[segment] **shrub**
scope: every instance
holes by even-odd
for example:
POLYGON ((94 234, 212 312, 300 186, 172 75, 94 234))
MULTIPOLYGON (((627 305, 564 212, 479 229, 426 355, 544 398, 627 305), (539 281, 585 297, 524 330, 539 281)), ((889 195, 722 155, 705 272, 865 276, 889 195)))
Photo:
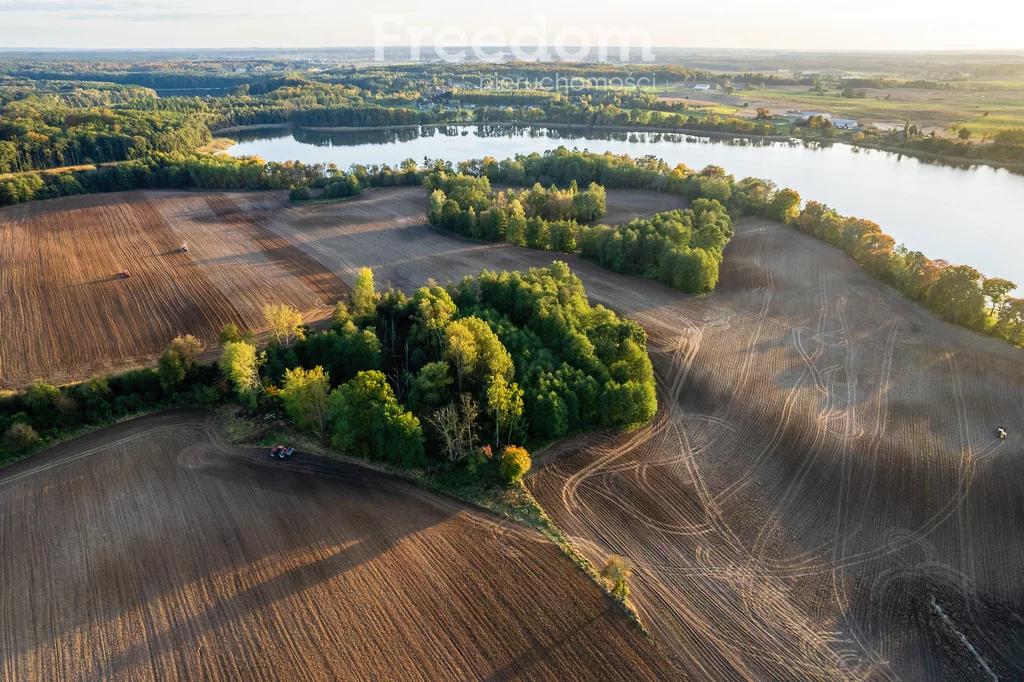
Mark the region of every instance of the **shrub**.
POLYGON ((610 555, 601 571, 601 576, 608 581, 612 594, 618 598, 624 600, 628 597, 629 591, 628 581, 631 575, 633 568, 632 562, 628 559, 624 557, 616 555, 610 555))
POLYGON ((289 194, 289 199, 292 201, 303 201, 311 199, 311 192, 309 188, 310 187, 302 186, 292 188, 289 194))
POLYGON ((500 477, 506 485, 511 486, 521 481, 523 476, 529 471, 532 465, 532 460, 529 454, 524 448, 516 446, 506 446, 502 452, 500 466, 500 477))
POLYGON ((233 323, 228 323, 221 328, 218 335, 218 345, 223 346, 229 343, 236 343, 243 340, 242 334, 238 327, 233 323))
POLYGON ((42 380, 36 379, 26 391, 23 398, 24 402, 34 414, 42 414, 53 406, 55 400, 60 394, 59 389, 55 386, 42 380))
POLYGON ((30 425, 18 422, 12 425, 7 431, 5 435, 5 442, 10 449, 15 452, 24 452, 30 450, 38 445, 41 439, 36 432, 30 425))

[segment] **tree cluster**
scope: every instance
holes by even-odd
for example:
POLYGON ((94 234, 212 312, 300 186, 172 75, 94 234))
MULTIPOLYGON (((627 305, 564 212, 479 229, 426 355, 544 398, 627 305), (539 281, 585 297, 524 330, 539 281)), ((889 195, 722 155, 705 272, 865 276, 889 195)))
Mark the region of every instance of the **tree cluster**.
POLYGON ((724 248, 733 235, 732 220, 725 206, 732 205, 740 211, 752 211, 753 202, 763 202, 769 210, 778 204, 778 193, 769 184, 749 179, 738 185, 718 167, 709 167, 698 173, 681 166, 670 170, 661 160, 575 152, 560 148, 554 152, 498 161, 492 158, 460 163, 457 176, 437 171, 424 181, 430 193, 427 218, 433 224, 462 235, 548 251, 579 254, 617 272, 651 278, 693 294, 711 292, 717 283, 724 248), (693 201, 687 210, 671 212, 617 227, 585 225, 606 213, 606 191, 597 181, 606 179, 620 186, 662 189, 685 196, 693 201), (491 192, 491 182, 518 184, 537 178, 569 186, 560 191, 554 183, 547 190, 538 182, 526 191, 491 192), (591 181, 585 193, 578 190, 579 182, 591 181))
POLYGON ((648 220, 635 220, 625 225, 614 227, 604 225, 579 227, 577 240, 582 256, 616 272, 658 280, 665 284, 689 293, 710 293, 717 284, 723 249, 734 234, 729 215, 717 200, 697 199, 686 209, 657 214, 648 220))
POLYGON ((515 483, 529 467, 529 455, 510 444, 546 442, 589 427, 625 428, 651 420, 657 408, 653 370, 646 349, 646 334, 639 326, 603 308, 589 306, 582 284, 564 263, 525 272, 486 272, 446 286, 426 285, 409 297, 399 291, 376 292, 371 271, 362 271, 348 300, 339 304, 330 330, 293 336, 289 344, 271 327, 272 345, 260 354, 252 343, 227 335, 220 367, 244 404, 266 410, 278 403, 298 426, 328 440, 344 453, 407 467, 467 467, 486 480, 515 483))
POLYGON ((179 406, 215 406, 224 400, 229 391, 216 367, 198 363, 198 356, 203 346, 195 337, 185 336, 174 340, 160 359, 158 368, 137 370, 106 377, 97 376, 85 382, 59 387, 37 379, 26 390, 0 397, 0 466, 60 438, 70 435, 81 429, 107 423, 149 410, 179 406))
POLYGON ((821 203, 810 201, 803 210, 784 219, 800 230, 842 249, 873 277, 889 284, 911 299, 920 303, 947 321, 1004 339, 1018 346, 1024 345, 1024 299, 1007 296, 1017 287, 1013 282, 999 278, 986 278, 977 270, 967 265, 951 265, 943 261, 931 260, 918 251, 911 251, 899 245, 875 223, 857 218, 845 217, 821 203))
POLYGON ((487 177, 476 177, 462 174, 452 175, 442 171, 428 176, 425 183, 431 191, 427 216, 430 223, 464 236, 492 241, 503 241, 521 246, 570 254, 576 250, 576 236, 579 222, 589 222, 604 216, 606 212, 606 191, 594 182, 584 191, 579 190, 574 179, 564 191, 553 185, 546 189, 538 183, 528 190, 493 192, 487 177))

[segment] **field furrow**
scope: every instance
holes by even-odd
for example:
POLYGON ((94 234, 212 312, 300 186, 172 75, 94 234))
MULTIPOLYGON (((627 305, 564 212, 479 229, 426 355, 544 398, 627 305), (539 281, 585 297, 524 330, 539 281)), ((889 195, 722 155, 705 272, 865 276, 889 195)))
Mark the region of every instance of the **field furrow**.
POLYGON ((569 559, 541 536, 383 474, 301 455, 285 464, 226 444, 212 414, 181 411, 146 417, 68 443, 0 472, 0 626, 0 678, 15 680, 314 680, 590 680, 596 677, 652 681, 677 678, 673 665, 569 559))
POLYGON ((204 198, 218 220, 232 227, 251 242, 257 249, 292 276, 303 282, 320 297, 322 304, 331 306, 348 293, 349 287, 345 282, 322 264, 266 228, 265 223, 272 219, 272 212, 269 208, 240 202, 230 195, 212 195, 204 198))

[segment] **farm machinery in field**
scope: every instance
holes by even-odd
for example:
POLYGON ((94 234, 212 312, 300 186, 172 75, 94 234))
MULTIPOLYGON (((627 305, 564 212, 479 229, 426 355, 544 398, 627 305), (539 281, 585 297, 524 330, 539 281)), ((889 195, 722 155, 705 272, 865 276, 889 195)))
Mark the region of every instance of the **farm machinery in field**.
POLYGON ((1008 436, 1007 431, 1002 427, 997 427, 996 434, 997 438, 1001 440, 1005 440, 1008 436))
POLYGON ((270 449, 269 454, 270 458, 286 459, 294 454, 294 448, 281 445, 277 445, 270 449))

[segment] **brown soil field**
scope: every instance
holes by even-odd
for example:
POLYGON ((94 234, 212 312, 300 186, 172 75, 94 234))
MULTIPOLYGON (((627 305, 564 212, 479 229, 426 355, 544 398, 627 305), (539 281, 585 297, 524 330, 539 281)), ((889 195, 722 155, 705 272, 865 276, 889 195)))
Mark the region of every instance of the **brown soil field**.
POLYGON ((204 412, 169 412, 122 424, 61 445, 0 472, 0 554, 3 570, 0 605, 0 677, 9 680, 505 680, 671 679, 678 674, 668 659, 580 569, 541 536, 384 474, 301 454, 286 463, 270 460, 263 452, 228 446, 214 417, 204 412))
MULTIPOLYGON (((569 257, 592 298, 636 319, 647 329, 659 383, 661 411, 653 424, 626 435, 589 436, 562 444, 542 457, 528 484, 560 526, 596 562, 613 551, 632 558, 638 567, 632 597, 655 634, 695 679, 760 680, 866 679, 963 680, 1024 677, 1024 538, 1018 530, 1024 510, 1024 454, 1016 434, 1024 433, 1024 353, 947 325, 868 277, 840 251, 769 221, 744 221, 728 249, 717 293, 692 298, 654 283, 620 276, 569 257), (1007 442, 993 438, 998 424, 1014 433, 1007 442)), ((456 239, 421 224, 426 198, 418 191, 397 190, 346 203, 281 213, 271 228, 342 276, 368 264, 378 279, 409 291, 429 277, 453 279, 484 269, 515 269, 546 264, 558 255, 456 239)))
POLYGON ((652 191, 636 190, 608 189, 607 194, 607 212, 604 218, 593 222, 614 225, 627 223, 635 219, 647 218, 656 213, 686 208, 687 202, 678 195, 652 191))
MULTIPOLYGON (((339 269, 334 261, 319 261, 317 251, 291 242, 267 227, 271 223, 315 224, 321 217, 333 224, 335 214, 345 225, 378 229, 422 224, 426 204, 421 192, 375 190, 359 201, 300 208, 286 208, 284 193, 137 192, 67 198, 0 209, 0 389, 22 387, 38 377, 60 384, 141 365, 151 365, 176 335, 190 333, 213 345, 218 330, 229 321, 258 332, 263 325, 262 307, 270 303, 287 303, 301 310, 310 322, 326 317, 336 301, 345 294, 361 260, 339 269), (125 268, 133 275, 126 281, 118 276, 125 268), (189 253, 176 252, 184 242, 189 245, 189 253)), ((686 205, 680 198, 657 193, 610 191, 607 216, 602 222, 621 222, 686 205)), ((445 277, 443 270, 423 277, 445 277)))
POLYGON ((143 363, 150 364, 176 335, 188 332, 212 343, 219 328, 230 321, 256 330, 262 326, 262 307, 269 303, 288 303, 313 316, 321 316, 348 287, 322 266, 264 231, 260 224, 281 207, 281 194, 136 193, 81 197, 41 202, 0 210, 0 388, 23 386, 35 378, 66 382, 143 363), (190 246, 189 254, 176 252, 183 242, 190 246), (118 277, 125 268, 133 275, 127 280, 118 277))
POLYGON ((841 252, 784 226, 761 220, 743 221, 729 246, 717 293, 696 299, 652 282, 617 275, 574 258, 453 238, 422 224, 427 198, 418 187, 374 191, 355 201, 274 211, 261 225, 345 280, 360 266, 374 267, 378 284, 412 291, 430 277, 442 281, 489 269, 520 269, 564 258, 582 278, 592 299, 633 318, 646 327, 659 385, 661 411, 652 424, 625 435, 589 435, 543 452, 527 482, 560 527, 596 562, 613 552, 630 557, 637 566, 631 597, 657 638, 695 680, 971 680, 1024 678, 1024 540, 1020 527, 1024 512, 1024 353, 947 325, 867 276, 841 252), (995 440, 995 427, 1006 426, 1011 439, 995 440))

